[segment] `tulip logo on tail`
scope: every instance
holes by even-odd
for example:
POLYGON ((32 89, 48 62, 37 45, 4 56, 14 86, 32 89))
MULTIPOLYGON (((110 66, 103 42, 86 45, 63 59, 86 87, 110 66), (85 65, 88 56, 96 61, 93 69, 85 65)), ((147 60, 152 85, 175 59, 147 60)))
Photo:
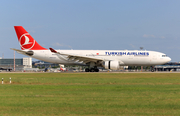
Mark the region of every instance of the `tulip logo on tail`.
POLYGON ((21 48, 25 49, 29 49, 33 48, 35 44, 35 40, 28 34, 30 33, 26 33, 24 34, 20 37, 19 41, 21 48))

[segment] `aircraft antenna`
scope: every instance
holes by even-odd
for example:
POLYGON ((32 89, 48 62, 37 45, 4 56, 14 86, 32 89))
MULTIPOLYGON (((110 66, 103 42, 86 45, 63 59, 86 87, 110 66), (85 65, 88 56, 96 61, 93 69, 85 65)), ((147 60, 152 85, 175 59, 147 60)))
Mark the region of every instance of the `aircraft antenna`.
POLYGON ((141 50, 143 50, 143 47, 140 47, 141 50))

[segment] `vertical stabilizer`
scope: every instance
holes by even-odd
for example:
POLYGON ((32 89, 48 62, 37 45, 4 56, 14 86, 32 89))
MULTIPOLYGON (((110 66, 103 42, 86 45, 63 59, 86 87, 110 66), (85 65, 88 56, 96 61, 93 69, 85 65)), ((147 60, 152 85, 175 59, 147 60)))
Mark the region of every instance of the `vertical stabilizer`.
POLYGON ((39 45, 27 31, 21 26, 14 26, 18 39, 20 45, 22 50, 47 50, 47 49, 39 45))

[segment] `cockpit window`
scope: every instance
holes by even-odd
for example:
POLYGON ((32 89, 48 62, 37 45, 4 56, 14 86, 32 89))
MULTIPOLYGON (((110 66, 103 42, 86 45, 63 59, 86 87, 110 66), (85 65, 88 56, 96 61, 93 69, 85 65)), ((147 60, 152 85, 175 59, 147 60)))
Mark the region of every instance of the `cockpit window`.
POLYGON ((162 57, 167 57, 167 55, 162 55, 162 57))

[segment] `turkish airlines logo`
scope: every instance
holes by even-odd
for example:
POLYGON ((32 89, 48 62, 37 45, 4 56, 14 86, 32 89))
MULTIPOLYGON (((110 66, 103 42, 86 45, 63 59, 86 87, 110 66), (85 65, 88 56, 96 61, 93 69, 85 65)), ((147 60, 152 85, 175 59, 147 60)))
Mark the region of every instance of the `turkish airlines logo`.
POLYGON ((30 33, 26 33, 22 35, 19 39, 20 46, 24 49, 29 49, 33 48, 34 44, 35 46, 35 40, 28 34, 30 33))

